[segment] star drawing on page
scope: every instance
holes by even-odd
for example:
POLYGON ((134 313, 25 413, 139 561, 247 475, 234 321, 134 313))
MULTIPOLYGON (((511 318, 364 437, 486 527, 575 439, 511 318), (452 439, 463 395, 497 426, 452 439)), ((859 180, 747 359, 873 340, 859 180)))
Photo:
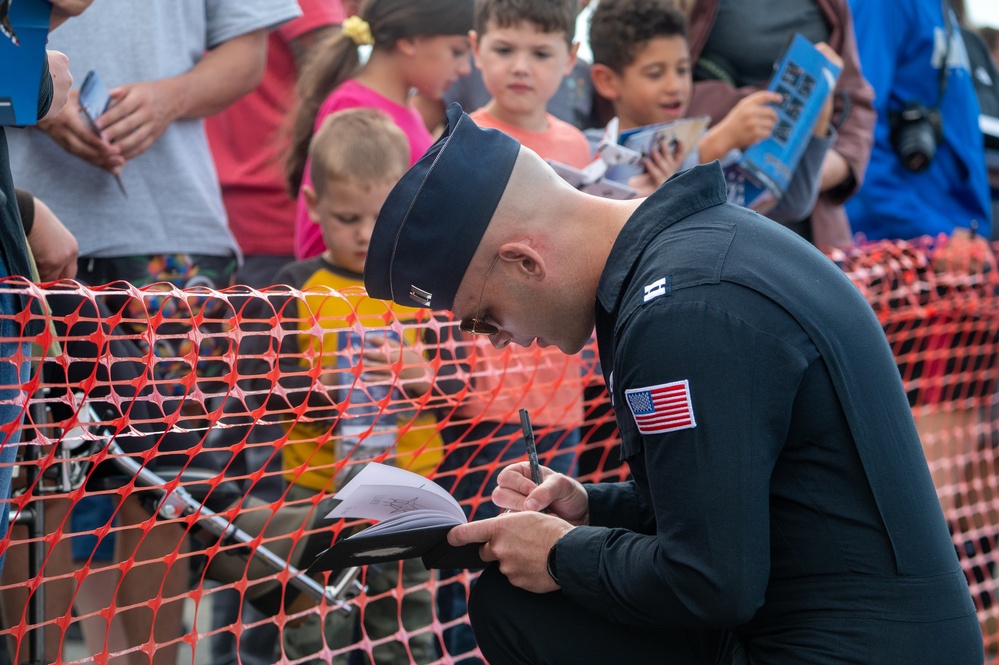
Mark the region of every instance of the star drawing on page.
POLYGON ((420 506, 417 505, 417 497, 409 500, 392 499, 388 502, 388 506, 392 509, 392 514, 408 512, 420 509, 420 506))

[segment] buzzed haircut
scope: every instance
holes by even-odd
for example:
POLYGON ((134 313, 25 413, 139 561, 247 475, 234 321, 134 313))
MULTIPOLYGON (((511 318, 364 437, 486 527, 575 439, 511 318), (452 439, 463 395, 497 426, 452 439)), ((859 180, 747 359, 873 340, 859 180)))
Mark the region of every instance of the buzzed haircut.
POLYGON ((480 38, 486 33, 488 22, 493 21, 495 26, 501 28, 513 27, 524 21, 531 22, 541 33, 562 33, 570 46, 575 38, 575 28, 579 5, 578 0, 477 0, 474 23, 474 27, 480 38))
POLYGON ((639 52, 650 41, 657 38, 687 37, 687 20, 685 14, 670 0, 601 0, 590 17, 589 42, 594 64, 602 64, 619 74, 632 63, 639 52))
POLYGON ((395 182, 404 174, 410 165, 410 150, 407 137, 388 115, 378 110, 370 108, 354 108, 333 113, 325 119, 310 142, 309 153, 311 160, 310 175, 313 187, 317 193, 331 180, 352 180, 363 183, 395 182))

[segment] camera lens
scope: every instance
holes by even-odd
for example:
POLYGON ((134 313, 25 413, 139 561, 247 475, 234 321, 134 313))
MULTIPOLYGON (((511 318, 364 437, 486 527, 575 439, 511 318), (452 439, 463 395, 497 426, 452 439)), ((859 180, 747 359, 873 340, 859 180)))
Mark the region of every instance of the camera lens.
POLYGON ((896 152, 905 168, 916 173, 928 167, 935 154, 938 136, 937 124, 933 124, 936 117, 932 111, 918 104, 910 103, 893 117, 893 130, 892 141, 896 152))
POLYGON ((897 149, 900 158, 904 166, 911 171, 920 171, 927 168, 935 154, 936 144, 933 131, 928 122, 924 121, 921 123, 905 127, 899 134, 897 149))

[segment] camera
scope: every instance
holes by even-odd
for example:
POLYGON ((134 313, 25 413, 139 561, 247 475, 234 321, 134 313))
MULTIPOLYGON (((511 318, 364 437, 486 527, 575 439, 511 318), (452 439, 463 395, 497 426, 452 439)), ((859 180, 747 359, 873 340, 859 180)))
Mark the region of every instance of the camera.
POLYGON ((938 142, 942 139, 942 119, 939 110, 935 108, 929 108, 917 102, 907 102, 900 111, 894 111, 889 114, 892 146, 906 169, 915 172, 921 171, 928 167, 935 154, 938 142))

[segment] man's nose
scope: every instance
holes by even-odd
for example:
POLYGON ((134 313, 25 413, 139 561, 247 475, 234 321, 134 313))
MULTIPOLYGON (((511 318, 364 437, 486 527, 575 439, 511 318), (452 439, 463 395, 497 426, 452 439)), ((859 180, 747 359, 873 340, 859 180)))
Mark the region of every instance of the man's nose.
POLYGON ((500 331, 488 337, 490 342, 497 350, 502 350, 510 344, 512 340, 512 335, 504 331, 500 331))

